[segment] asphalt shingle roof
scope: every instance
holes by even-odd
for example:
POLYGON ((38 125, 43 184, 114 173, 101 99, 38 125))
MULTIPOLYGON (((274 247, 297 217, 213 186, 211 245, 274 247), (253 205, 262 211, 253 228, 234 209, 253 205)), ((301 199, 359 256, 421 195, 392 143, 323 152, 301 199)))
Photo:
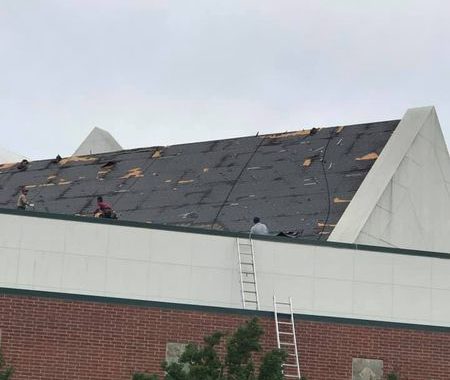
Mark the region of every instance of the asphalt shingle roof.
POLYGON ((32 161, 22 171, 15 165, 0 165, 0 208, 14 208, 21 185, 29 189, 28 198, 34 202, 37 211, 67 214, 91 214, 95 206, 97 195, 103 195, 119 214, 120 219, 235 231, 248 231, 254 216, 260 216, 272 232, 291 231, 300 237, 326 239, 336 224, 399 122, 399 120, 311 130, 160 147, 153 147, 56 160, 32 161))

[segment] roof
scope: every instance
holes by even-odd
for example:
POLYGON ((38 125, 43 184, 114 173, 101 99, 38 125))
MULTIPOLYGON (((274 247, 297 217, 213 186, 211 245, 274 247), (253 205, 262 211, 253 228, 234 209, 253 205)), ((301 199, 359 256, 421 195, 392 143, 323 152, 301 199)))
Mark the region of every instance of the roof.
POLYGON ((260 216, 272 232, 291 231, 297 236, 325 240, 336 224, 399 122, 395 120, 383 122, 308 130, 160 147, 154 147, 59 159, 35 161, 20 169, 15 165, 0 165, 0 207, 14 208, 20 187, 25 186, 30 190, 28 196, 35 204, 35 210, 54 213, 91 215, 95 205, 95 195, 102 195, 112 204, 122 220, 188 226, 237 232, 248 230, 254 215, 260 216))

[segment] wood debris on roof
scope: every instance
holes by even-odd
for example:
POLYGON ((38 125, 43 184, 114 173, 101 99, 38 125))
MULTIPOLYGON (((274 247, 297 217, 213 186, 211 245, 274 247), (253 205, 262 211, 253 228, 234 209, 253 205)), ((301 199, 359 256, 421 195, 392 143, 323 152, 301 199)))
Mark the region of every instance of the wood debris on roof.
POLYGON ((5 164, 0 164, 0 170, 6 170, 14 167, 17 166, 18 163, 3 163, 5 164))
POLYGON ((309 136, 311 132, 311 128, 306 130, 302 130, 289 132, 270 134, 266 135, 261 135, 260 137, 271 139, 288 138, 294 137, 309 136))
POLYGON ((310 158, 306 158, 303 163, 304 168, 305 167, 309 167, 311 165, 312 161, 312 159, 310 158))
POLYGON ((93 162, 97 161, 97 158, 96 157, 88 156, 70 156, 72 157, 67 157, 62 159, 58 162, 60 166, 63 166, 70 163, 81 162, 85 163, 89 162, 93 162))
POLYGON ((119 178, 125 179, 134 178, 139 178, 144 177, 144 175, 142 169, 138 167, 130 169, 129 169, 127 173, 123 176, 119 178))
POLYGON ((376 152, 372 152, 360 157, 357 157, 356 159, 357 161, 372 160, 376 160, 379 156, 376 152))
POLYGON ((113 170, 116 164, 116 162, 114 161, 108 161, 107 163, 103 164, 100 168, 97 173, 97 179, 102 180, 113 170))
POLYGON ((152 155, 152 158, 160 158, 162 155, 162 150, 160 149, 156 149, 152 155))
POLYGON ((350 203, 351 201, 351 199, 343 199, 338 197, 334 197, 333 202, 336 203, 350 203))

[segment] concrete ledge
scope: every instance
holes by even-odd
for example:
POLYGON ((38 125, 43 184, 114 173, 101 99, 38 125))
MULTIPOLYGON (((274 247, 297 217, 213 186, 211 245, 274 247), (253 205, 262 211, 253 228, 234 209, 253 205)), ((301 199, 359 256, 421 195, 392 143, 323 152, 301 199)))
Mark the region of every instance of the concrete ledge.
MULTIPOLYGON (((272 312, 210 306, 176 303, 132 299, 64 293, 31 290, 0 287, 0 297, 4 296, 25 297, 39 298, 59 300, 69 302, 85 302, 109 304, 116 304, 135 307, 171 309, 212 313, 216 313, 242 315, 252 317, 273 318, 272 312)), ((296 320, 312 321, 325 323, 358 325, 372 327, 402 329, 450 333, 450 327, 393 322, 325 316, 306 314, 296 314, 294 315, 296 320)))

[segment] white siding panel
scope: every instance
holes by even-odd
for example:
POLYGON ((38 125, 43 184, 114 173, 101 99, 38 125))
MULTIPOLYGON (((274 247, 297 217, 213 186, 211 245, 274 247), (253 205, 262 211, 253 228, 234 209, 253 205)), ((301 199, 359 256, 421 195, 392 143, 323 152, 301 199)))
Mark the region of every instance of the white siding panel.
POLYGON ((393 255, 381 253, 365 252, 357 252, 354 257, 355 265, 354 280, 375 283, 392 284, 393 280, 393 255))
POLYGON ((108 229, 103 226, 87 223, 71 223, 66 225, 65 252, 79 255, 102 256, 106 256, 108 245, 108 229))
POLYGON ((328 315, 352 315, 353 303, 353 295, 352 282, 350 281, 323 279, 316 278, 314 285, 314 310, 325 313, 328 315))
POLYGON ((62 288, 70 289, 74 291, 80 290, 89 291, 98 291, 103 292, 105 287, 106 275, 106 258, 94 256, 70 255, 65 255, 64 258, 62 282, 62 288))
POLYGON ((121 296, 128 295, 132 297, 146 297, 146 288, 148 271, 147 270, 148 263, 144 262, 119 259, 108 259, 107 264, 106 281, 105 292, 112 295, 116 294, 121 296))
MULTIPOLYGON (((0 283, 2 287, 20 288, 127 298, 228 307, 242 307, 236 240, 230 237, 99 224, 51 219, 47 228, 43 218, 23 217, 17 227, 41 234, 34 248, 30 236, 22 236, 13 247, 0 248, 0 283), (66 248, 55 252, 55 247, 66 248)), ((262 310, 273 311, 273 294, 281 301, 293 297, 295 312, 307 314, 441 325, 450 326, 447 297, 450 290, 450 260, 393 253, 338 248, 328 245, 315 245, 259 240, 255 240, 255 249, 258 287, 262 310)), ((0 213, 0 225, 13 225, 17 218, 0 213)))
POLYGON ((35 218, 33 221, 33 228, 23 228, 23 232, 21 235, 20 246, 22 249, 39 250, 50 252, 64 252, 65 248, 65 243, 67 235, 65 230, 68 224, 69 223, 62 223, 57 220, 39 218, 35 218))
POLYGON ((119 258, 133 260, 141 260, 148 261, 150 257, 150 237, 151 235, 148 230, 125 227, 116 227, 110 226, 109 231, 107 249, 107 256, 113 258, 119 258))
POLYGON ((0 240, 0 247, 8 247, 17 248, 20 244, 23 223, 21 217, 17 216, 12 216, 12 215, 8 217, 8 223, 2 223, 1 227, 0 240))
POLYGON ((425 287, 429 288, 431 285, 431 260, 430 258, 414 256, 405 256, 399 255, 393 257, 393 282, 397 285, 404 285, 421 287, 425 287))
POLYGON ((420 323, 432 319, 431 312, 431 289, 415 287, 399 286, 394 286, 393 291, 393 318, 404 319, 412 322, 416 322, 420 323))
POLYGON ((320 250, 318 254, 315 255, 315 276, 325 278, 347 280, 353 280, 354 264, 353 265, 354 251, 343 249, 333 250, 324 251, 320 250))
POLYGON ((443 323, 448 325, 448 321, 450 320, 450 290, 434 289, 432 291, 432 317, 434 322, 438 324, 443 322, 443 323))
POLYGON ((353 313, 357 315, 365 315, 375 317, 382 317, 388 315, 392 315, 393 295, 393 291, 392 286, 384 284, 370 283, 363 283, 355 282, 353 285, 353 313))
POLYGON ((6 248, 0 247, 0 284, 4 284, 13 283, 16 281, 19 262, 19 258, 15 250, 11 248, 6 248))

